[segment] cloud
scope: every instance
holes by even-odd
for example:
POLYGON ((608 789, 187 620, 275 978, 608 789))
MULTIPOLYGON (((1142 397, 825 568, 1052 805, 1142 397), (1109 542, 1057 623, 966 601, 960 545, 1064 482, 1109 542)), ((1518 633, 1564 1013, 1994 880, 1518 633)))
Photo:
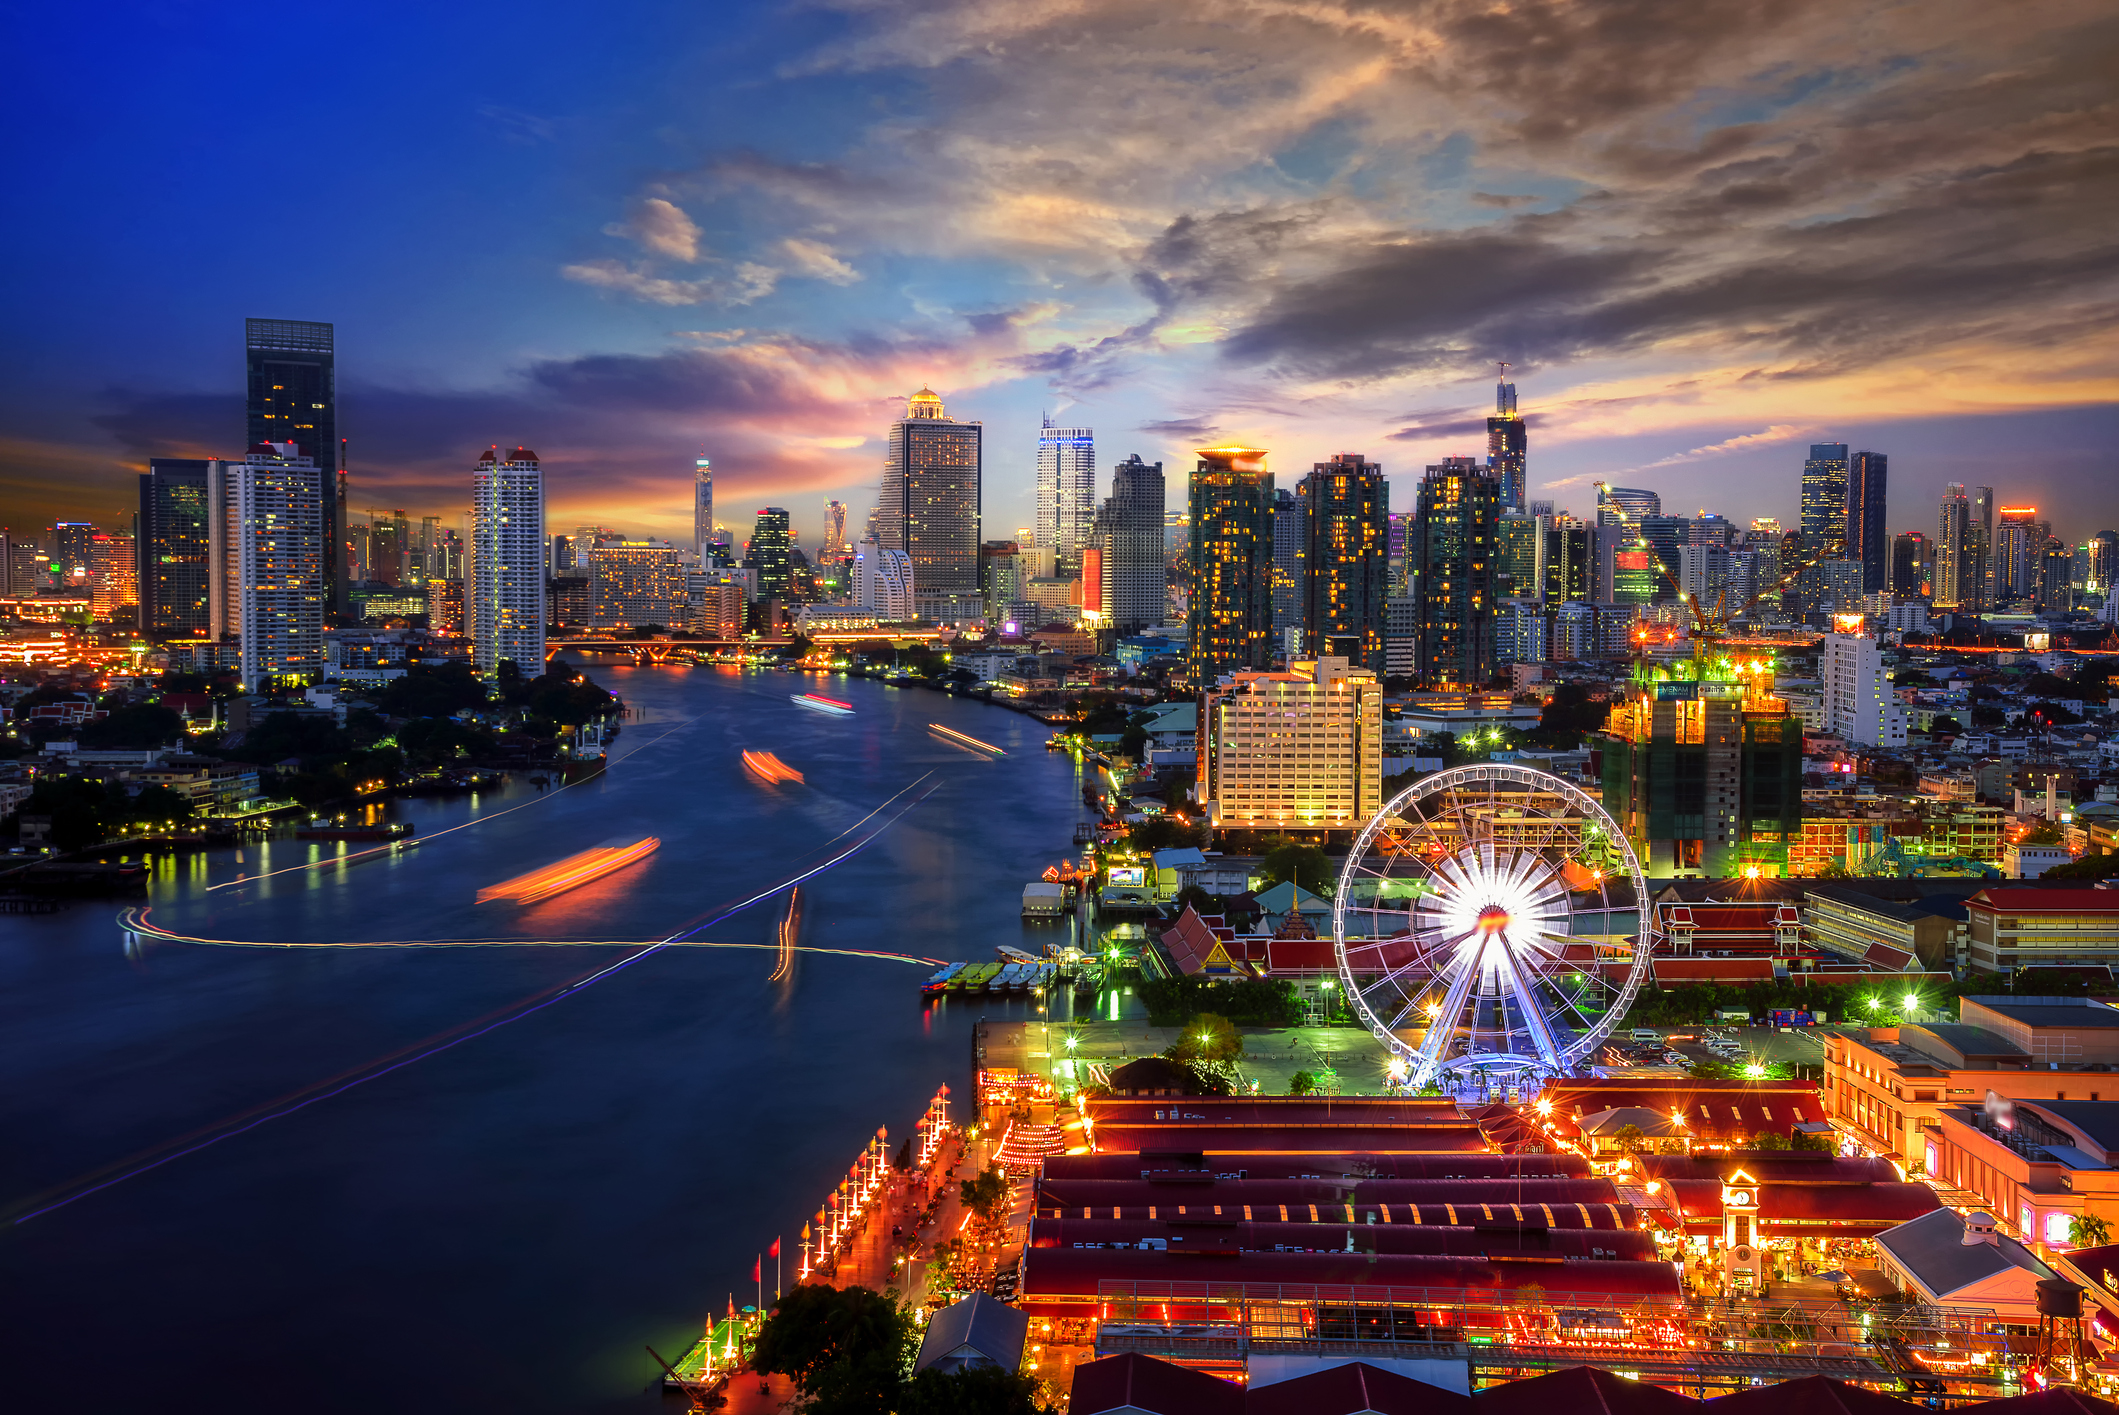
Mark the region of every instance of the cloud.
POLYGON ((708 304, 729 307, 748 304, 773 292, 779 274, 773 268, 748 262, 738 263, 729 278, 674 279, 656 274, 650 269, 609 258, 566 265, 560 271, 564 278, 662 305, 681 306, 708 304))
POLYGON ((1160 438, 1177 441, 1211 445, 1222 436, 1222 427, 1210 419, 1202 417, 1193 417, 1145 422, 1137 426, 1136 430, 1160 438))
POLYGON ((1748 449, 1763 445, 1800 440, 1818 435, 1823 430, 1815 427, 1790 424, 1776 424, 1758 432, 1737 435, 1709 444, 1643 464, 1630 470, 1641 471, 1683 464, 1700 459, 1748 449))
POLYGON ((683 209, 660 196, 648 196, 635 202, 627 222, 610 224, 604 228, 606 234, 633 240, 650 253, 689 263, 695 263, 702 258, 701 230, 683 209))
POLYGON ((780 242, 779 251, 789 263, 788 273, 815 278, 839 285, 849 285, 862 279, 860 273, 835 255, 829 245, 808 239, 789 237, 780 242))

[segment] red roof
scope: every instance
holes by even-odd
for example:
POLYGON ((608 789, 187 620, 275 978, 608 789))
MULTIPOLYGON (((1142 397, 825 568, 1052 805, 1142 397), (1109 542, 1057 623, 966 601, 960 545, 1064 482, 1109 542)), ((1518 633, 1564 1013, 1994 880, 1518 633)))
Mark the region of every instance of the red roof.
POLYGON ((1668 957, 1658 956, 1651 960, 1656 983, 1691 983, 1713 981, 1734 982, 1771 981, 1775 975, 1773 958, 1767 957, 1728 958, 1668 957))
MULTIPOLYGON (((1308 1222, 1306 1209, 1300 1222, 1163 1219, 1120 1219, 1041 1216, 1033 1220, 1030 1247, 1121 1250, 1161 1241, 1172 1252, 1213 1256, 1247 1252, 1337 1252, 1350 1251, 1408 1255, 1482 1256, 1541 1253, 1564 1258, 1658 1261, 1655 1239, 1646 1231, 1547 1227, 1542 1208, 1531 1208, 1521 1224, 1502 1211, 1491 1225, 1482 1222, 1477 1212, 1459 1214, 1467 1222, 1453 1227, 1446 1222, 1308 1222)), ((1395 1217, 1408 1217, 1402 1205, 1395 1217)))
POLYGON ((1308 1128, 1117 1125, 1108 1129, 1099 1123, 1093 1135, 1098 1151, 1190 1151, 1221 1155, 1308 1153, 1326 1154, 1377 1153, 1485 1152, 1487 1145, 1477 1125, 1379 1125, 1371 1128, 1354 1125, 1308 1128))
POLYGON ((1594 1367, 1577 1366, 1542 1376, 1487 1388, 1475 1398, 1481 1415, 1613 1415, 1698 1415, 1703 1405, 1699 1401, 1653 1385, 1627 1379, 1594 1367))
MULTIPOLYGON (((1759 1217, 1769 1228, 1777 1221, 1803 1221, 1820 1226, 1827 1224, 1894 1226, 1942 1207, 1934 1190, 1926 1185, 1910 1183, 1833 1184, 1819 1185, 1762 1182, 1757 1192, 1759 1217)), ((1710 1219, 1719 1224, 1724 1213, 1721 1182, 1712 1180, 1679 1180, 1666 1183, 1686 1220, 1710 1219)))
MULTIPOLYGON (((1921 1411, 1928 1407, 1821 1376, 1811 1376, 1744 1390, 1706 1402, 1705 1409, 1713 1415, 1894 1415, 1898 1412, 1921 1411)), ((1970 1408, 1985 1410, 1989 1405, 1978 1405, 1970 1408)))
POLYGON ((1136 1353, 1125 1353, 1074 1367, 1070 1409, 1073 1415, 1102 1415, 1106 1412, 1129 1410, 1151 1412, 1155 1415, 1242 1415, 1245 1402, 1243 1389, 1234 1383, 1136 1353))
POLYGON ((2018 888, 2000 887, 1985 889, 1965 900, 1966 908, 1987 908, 1995 911, 2033 914, 2100 913, 2119 912, 2119 891, 2094 889, 2018 888))
POLYGON ((1498 1296, 1536 1287, 1552 1298, 1634 1297, 1678 1303, 1682 1291, 1672 1264, 1521 1257, 1486 1260, 1469 1256, 1252 1253, 1203 1260, 1165 1251, 1090 1250, 1033 1248, 1023 1253, 1021 1291, 1025 1299, 1095 1300, 1103 1282, 1211 1282, 1219 1293, 1241 1284, 1419 1288, 1498 1296))
POLYGON ((1884 1159, 1860 1157, 1842 1157, 1821 1152, 1744 1150, 1690 1155, 1635 1155, 1636 1171, 1645 1179, 1723 1181, 1740 1171, 1759 1184, 1790 1183, 1808 1185, 1895 1183, 1901 1179, 1896 1168, 1884 1159))
POLYGON ((1336 956, 1333 942, 1329 939, 1273 938, 1266 941, 1264 965, 1269 974, 1327 972, 1336 971, 1336 956))
POLYGON ((1827 1119, 1815 1082, 1797 1081, 1691 1079, 1683 1081, 1614 1078, 1603 1080, 1551 1080, 1541 1089, 1539 1100, 1552 1100, 1554 1119, 1568 1121, 1618 1107, 1642 1106, 1667 1114, 1682 1113, 1695 1135, 1750 1134, 1766 1130, 1787 1134, 1796 1123, 1820 1123, 1827 1119))
POLYGON ((1363 1363, 1353 1362, 1248 1390, 1244 1401, 1245 1415, 1377 1415, 1470 1415, 1478 1408, 1473 1398, 1363 1363))
POLYGON ((1129 1180, 1151 1178, 1165 1183, 1191 1176, 1204 1184, 1219 1175, 1257 1180, 1296 1178, 1305 1174, 1349 1172, 1372 1169, 1381 1178, 1506 1178, 1518 1176, 1589 1176, 1589 1159, 1574 1153, 1506 1155, 1464 1154, 1347 1155, 1338 1157, 1304 1155, 1248 1157, 1233 1164, 1189 1160, 1121 1153, 1049 1156, 1043 1163, 1045 1180, 1129 1180))
POLYGON ((1242 958, 1244 950, 1233 945, 1234 933, 1218 916, 1203 916, 1188 904, 1175 923, 1161 934, 1161 943, 1176 968, 1185 975, 1195 975, 1212 969, 1216 971, 1242 971, 1240 965, 1232 969, 1208 962, 1218 944, 1233 963, 1242 958))

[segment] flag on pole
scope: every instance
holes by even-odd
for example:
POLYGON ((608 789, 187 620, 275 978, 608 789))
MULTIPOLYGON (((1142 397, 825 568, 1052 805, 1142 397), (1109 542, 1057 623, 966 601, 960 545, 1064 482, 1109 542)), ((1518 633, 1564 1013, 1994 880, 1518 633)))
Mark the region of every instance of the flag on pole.
POLYGON ((762 1281, 762 1257, 754 1262, 754 1272, 753 1274, 754 1282, 758 1282, 762 1281))
POLYGON ((781 1251, 781 1240, 777 1236, 773 1241, 768 1251, 767 1255, 779 1258, 781 1251))

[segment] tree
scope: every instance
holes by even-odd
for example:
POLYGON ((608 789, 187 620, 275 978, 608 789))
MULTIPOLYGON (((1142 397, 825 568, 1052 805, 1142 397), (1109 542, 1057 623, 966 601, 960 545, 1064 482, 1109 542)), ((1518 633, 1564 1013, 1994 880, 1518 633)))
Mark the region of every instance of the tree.
POLYGON ((999 1164, 993 1163, 973 1179, 960 1181, 960 1200, 965 1207, 970 1209, 983 1220, 993 1222, 1009 1199, 1009 1187, 1006 1173, 999 1164))
POLYGON ((489 698, 487 687, 463 661, 452 661, 435 668, 420 663, 409 666, 405 675, 388 683, 376 698, 383 712, 400 717, 449 717, 460 711, 478 709, 487 705, 489 698))
POLYGON ((1776 1151, 1789 1150, 1791 1146, 1789 1138, 1777 1131, 1761 1131, 1753 1138, 1752 1148, 1763 1151, 1776 1151))
POLYGON ((2021 843, 2043 845, 2060 844, 2065 838, 2064 831, 2057 823, 2043 822, 2027 831, 2021 843))
POLYGON ((2089 880, 2099 880, 2119 877, 2119 854, 2088 855, 2065 864, 2049 868, 2043 872, 2042 878, 2065 878, 2089 880))
POLYGON ((2075 1247, 2100 1247, 2111 1243, 2110 1225, 2102 1218, 2088 1213, 2071 1217, 2069 1225, 2069 1244, 2075 1247))
POLYGON ((914 1323, 892 1295, 857 1286, 843 1289, 803 1283, 781 1297, 760 1329, 752 1357, 753 1368, 763 1373, 788 1375, 808 1399, 812 1415, 892 1415, 905 1382, 903 1374, 918 1344, 914 1323))
POLYGON ((1621 1149, 1628 1153, 1637 1153, 1645 1148, 1646 1136, 1638 1126, 1629 1123, 1620 1127, 1614 1134, 1614 1139, 1621 1149))
POLYGON ((83 724, 76 735, 82 746, 95 749, 130 749, 153 748, 180 742, 184 734, 183 720, 177 712, 158 703, 125 706, 114 709, 104 719, 83 724))
POLYGON ((1331 861, 1322 848, 1316 845, 1291 841, 1282 837, 1272 844, 1260 862, 1260 874, 1271 884, 1290 882, 1313 893, 1323 892, 1333 874, 1331 861))
POLYGON ((1964 730, 1957 718, 1951 715, 1943 714, 1932 719, 1929 730, 1931 735, 1961 735, 1964 730))
POLYGON ((1050 1409, 1037 1401, 1038 1383, 1035 1377, 992 1367, 970 1367, 947 1375, 936 1369, 925 1370, 906 1384, 897 1406, 898 1415, 1051 1415, 1050 1409))
POLYGON ((1227 1017, 1212 1013, 1201 1013, 1187 1026, 1164 1054, 1172 1060, 1184 1062, 1232 1062, 1243 1057, 1243 1040, 1235 1026, 1227 1017))
POLYGON ((1307 1070, 1298 1070, 1290 1077, 1288 1095, 1293 1096, 1304 1096, 1312 1094, 1316 1091, 1318 1083, 1314 1074, 1307 1070))
POLYGON ((1837 1148, 1832 1139, 1826 1135, 1807 1131, 1795 1131, 1790 1138, 1790 1149, 1798 1151, 1816 1151, 1829 1152, 1837 1148))
POLYGON ((1576 734, 1602 729, 1611 709, 1607 703, 1592 701, 1586 686, 1571 682, 1560 682, 1541 713, 1540 726, 1543 731, 1576 734))

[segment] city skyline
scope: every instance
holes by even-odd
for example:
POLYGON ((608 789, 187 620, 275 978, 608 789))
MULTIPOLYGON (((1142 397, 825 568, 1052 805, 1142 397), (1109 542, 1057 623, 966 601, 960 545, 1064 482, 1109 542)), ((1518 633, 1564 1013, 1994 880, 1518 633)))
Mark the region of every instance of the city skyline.
MULTIPOLYGON (((2103 250, 2095 87, 2101 43, 2078 4, 2004 22, 1965 4, 1865 20, 1809 6, 1775 24, 1704 14, 1630 33, 1531 5, 1497 27, 1445 4, 1412 17, 1090 8, 1076 21, 878 7, 833 25, 743 6, 665 34, 619 33, 596 55, 551 42, 552 15, 409 17, 389 44, 298 16, 341 88, 377 95, 357 121, 333 119, 350 183, 331 231, 295 244, 267 225, 218 221, 295 137, 206 101, 222 59, 207 44, 176 89, 157 28, 93 41, 113 102, 41 75, 12 98, 59 140, 17 155, 17 188, 65 209, 153 177, 180 145, 190 178, 147 225, 13 230, 20 343, 0 400, 0 500, 12 525, 116 507, 149 457, 235 456, 225 329, 257 312, 336 324, 340 422, 356 502, 445 514, 460 503, 452 473, 496 435, 542 448, 558 517, 601 516, 682 541, 688 508, 667 470, 705 448, 733 505, 784 505, 810 527, 827 496, 859 505, 878 478, 889 405, 925 381, 990 426, 988 526, 1028 522, 1037 414, 1100 429, 1106 453, 1186 466, 1196 445, 1229 440, 1279 448, 1303 465, 1358 447, 1409 487, 1419 467, 1479 450, 1495 361, 1507 361, 1535 430, 1530 495, 1583 500, 1595 479, 1659 489, 1673 503, 1794 519, 1780 470, 1815 440, 1887 451, 1895 501, 1935 501, 1946 483, 2014 484, 2020 500, 2081 508, 2071 538, 2119 518, 2113 356, 2090 309, 2112 268, 2103 250), (1183 52, 1213 57, 1134 106, 1107 104, 1063 139, 1037 104, 994 95, 1093 90, 1183 52), (475 36, 479 60, 523 79, 435 112, 370 72, 388 59, 455 74, 475 36), (442 181, 507 240, 471 248, 426 219, 442 181), (1541 85, 1516 64, 1526 25, 1564 39, 1568 81, 1541 85), (1065 148, 1070 166, 1056 178, 1011 154, 1065 148), (1314 78, 1366 65, 1356 89, 1328 96, 1314 78), (735 87, 695 82, 735 65, 751 76, 735 87), (1068 221, 1029 217, 1040 200, 1071 205, 1068 221), (1408 306, 1408 290, 1460 292, 1408 306), (623 72, 624 105, 599 96, 623 72)), ((32 21, 57 56, 91 41, 58 13, 32 21)))

